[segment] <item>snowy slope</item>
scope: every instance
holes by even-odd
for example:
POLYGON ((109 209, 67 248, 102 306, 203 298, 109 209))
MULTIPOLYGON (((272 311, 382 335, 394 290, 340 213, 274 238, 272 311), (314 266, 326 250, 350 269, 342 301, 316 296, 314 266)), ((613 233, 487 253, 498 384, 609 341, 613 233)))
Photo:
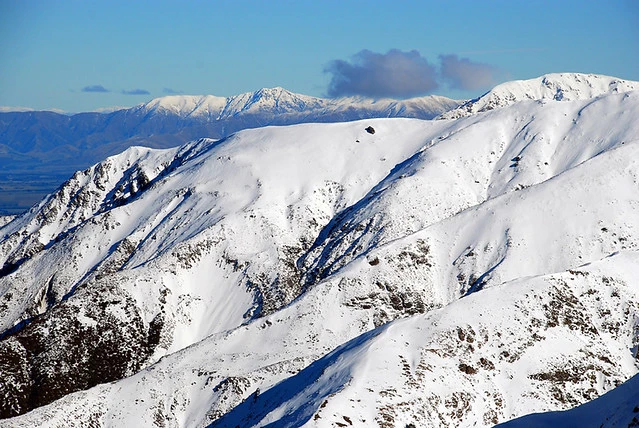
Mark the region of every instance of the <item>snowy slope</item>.
POLYGON ((533 79, 507 82, 497 86, 479 98, 468 101, 456 109, 443 113, 440 118, 452 119, 500 108, 523 100, 554 101, 570 101, 591 99, 601 95, 613 93, 621 93, 639 89, 639 82, 629 81, 612 77, 592 74, 570 73, 552 73, 533 79))
POLYGON ((549 412, 529 415, 498 425, 503 428, 524 427, 554 427, 561 426, 567 428, 593 426, 605 428, 618 427, 630 427, 639 425, 639 376, 635 375, 627 382, 602 396, 571 410, 560 412, 549 412))
MULTIPOLYGON (((313 125, 242 132, 224 141, 201 140, 178 150, 160 151, 132 149, 73 177, 62 189, 26 215, 2 228, 3 292, 2 318, 3 330, 42 313, 47 313, 18 334, 18 342, 27 340, 19 335, 36 336, 45 343, 53 335, 48 331, 59 327, 61 335, 78 322, 86 328, 85 336, 98 339, 106 331, 117 340, 130 340, 126 320, 135 319, 135 345, 132 349, 122 346, 116 351, 123 364, 109 368, 108 379, 125 376, 169 352, 183 348, 211 334, 232 328, 286 305, 302 292, 294 260, 308 247, 321 227, 340 209, 357 201, 388 172, 383 169, 350 168, 357 161, 394 165, 421 146, 420 130, 429 123, 409 120, 380 123, 379 128, 391 140, 402 131, 404 144, 400 144, 382 161, 386 144, 374 144, 361 124, 325 125, 326 132, 313 132, 313 125), (71 312, 76 318, 68 327, 56 317, 68 317, 71 312), (89 312, 76 309, 91 303, 89 312), (330 153, 343 153, 337 162, 330 153), (104 323, 85 322, 87 317, 104 323)), ((57 340, 45 345, 42 360, 54 365, 62 347, 85 346, 57 340)), ((82 364, 96 349, 82 349, 71 355, 67 370, 92 370, 82 364)), ((17 346, 11 337, 6 346, 17 346)))
POLYGON ((514 281, 455 302, 440 310, 394 322, 357 338, 317 361, 298 374, 246 400, 212 426, 263 426, 273 422, 278 426, 329 426, 350 421, 357 426, 438 426, 465 426, 488 425, 534 409, 562 408, 592 398, 615 386, 637 371, 633 355, 616 340, 633 342, 634 320, 625 318, 622 311, 636 313, 637 287, 627 287, 625 282, 637 274, 637 252, 598 263, 582 270, 514 281), (608 278, 607 287, 600 288, 602 278, 608 278))
POLYGON ((133 148, 79 173, 32 210, 0 228, 0 321, 7 334, 0 342, 2 416, 25 414, 5 421, 8 426, 150 426, 251 426, 272 423, 278 426, 353 424, 487 426, 533 412, 567 409, 595 398, 635 375, 639 367, 631 350, 637 345, 639 209, 639 91, 613 92, 558 103, 529 100, 456 120, 375 119, 349 123, 296 125, 243 131, 223 140, 202 139, 172 150, 133 148))

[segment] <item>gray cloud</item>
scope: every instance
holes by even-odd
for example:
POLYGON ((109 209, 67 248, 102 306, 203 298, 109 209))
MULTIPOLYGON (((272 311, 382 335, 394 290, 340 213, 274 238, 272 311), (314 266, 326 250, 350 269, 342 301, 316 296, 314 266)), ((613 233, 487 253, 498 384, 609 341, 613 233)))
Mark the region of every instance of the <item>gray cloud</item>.
POLYGON ((144 89, 133 89, 131 90, 122 90, 122 94, 129 95, 150 95, 150 92, 144 89))
POLYGON ((183 91, 177 91, 173 89, 169 88, 163 88, 163 93, 165 94, 172 95, 176 95, 183 94, 183 91))
POLYGON ((439 59, 441 63, 441 72, 442 78, 448 82, 451 88, 465 90, 472 90, 487 89, 493 86, 498 80, 499 69, 493 66, 486 64, 473 62, 466 58, 459 58, 453 53, 448 55, 440 55, 439 59))
POLYGON ((105 93, 110 92, 109 90, 105 88, 101 85, 91 85, 85 87, 81 89, 82 92, 86 92, 105 93))
POLYGON ((377 98, 382 97, 405 98, 427 94, 438 88, 437 73, 435 66, 431 64, 416 51, 404 52, 397 49, 393 49, 384 54, 375 53, 368 50, 363 50, 353 56, 352 61, 336 60, 332 61, 325 67, 324 72, 331 75, 327 93, 332 97, 355 95, 360 95, 377 98))

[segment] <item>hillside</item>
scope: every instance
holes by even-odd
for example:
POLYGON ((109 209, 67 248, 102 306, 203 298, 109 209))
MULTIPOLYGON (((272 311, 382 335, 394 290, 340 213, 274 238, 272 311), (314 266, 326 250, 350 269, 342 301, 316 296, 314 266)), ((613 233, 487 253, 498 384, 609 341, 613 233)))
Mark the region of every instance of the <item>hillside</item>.
MULTIPOLYGON (((588 94, 579 89, 579 97, 565 89, 563 99, 538 100, 537 93, 484 112, 447 120, 373 119, 344 123, 310 124, 245 130, 219 140, 201 139, 168 150, 134 147, 77 173, 56 192, 0 229, 0 416, 0 426, 333 426, 490 426, 532 413, 571 409, 612 391, 639 372, 636 354, 639 307, 639 91, 598 90, 588 94)), ((569 87, 576 88, 587 78, 579 74, 569 87)), ((635 391, 635 381, 623 387, 635 391)))

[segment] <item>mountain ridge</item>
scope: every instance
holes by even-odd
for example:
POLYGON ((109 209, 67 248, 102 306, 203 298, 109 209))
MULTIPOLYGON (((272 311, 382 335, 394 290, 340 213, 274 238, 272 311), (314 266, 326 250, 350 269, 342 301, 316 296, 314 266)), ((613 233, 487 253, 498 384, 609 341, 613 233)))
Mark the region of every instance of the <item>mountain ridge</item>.
MULTIPOLYGON (((325 114, 333 114, 342 109, 349 109, 366 108, 380 112, 385 112, 386 116, 406 112, 410 118, 418 105, 423 112, 430 108, 433 113, 442 108, 448 108, 458 102, 445 97, 434 95, 398 100, 387 98, 348 97, 336 98, 321 98, 294 93, 280 87, 262 89, 228 97, 221 97, 210 95, 175 95, 157 98, 134 107, 145 111, 149 113, 166 111, 174 113, 184 117, 199 117, 219 120, 239 114, 267 110, 273 113, 282 114, 298 112, 307 112, 312 115, 317 110, 325 114)), ((425 114, 418 118, 428 118, 425 114)))
POLYGON ((531 100, 538 101, 562 101, 590 99, 606 94, 615 93, 621 93, 639 89, 639 82, 625 80, 614 77, 594 74, 572 73, 551 73, 533 79, 512 81, 500 84, 483 95, 475 99, 466 102, 456 109, 443 113, 439 118, 446 119, 452 119, 503 107, 521 101, 531 100))

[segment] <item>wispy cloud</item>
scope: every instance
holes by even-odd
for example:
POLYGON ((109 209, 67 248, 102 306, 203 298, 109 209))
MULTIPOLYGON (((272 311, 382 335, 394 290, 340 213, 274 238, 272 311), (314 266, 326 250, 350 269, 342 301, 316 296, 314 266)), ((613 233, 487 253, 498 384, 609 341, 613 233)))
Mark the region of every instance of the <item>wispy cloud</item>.
POLYGON ((131 90, 122 90, 121 93, 125 95, 150 95, 150 92, 144 89, 133 89, 131 90))
POLYGON ((494 85, 497 81, 497 76, 499 73, 499 69, 488 64, 473 62, 466 58, 460 58, 454 54, 440 55, 439 59, 441 63, 441 77, 448 82, 450 87, 454 89, 467 90, 473 90, 486 89, 494 85))
POLYGON ((182 94, 185 92, 183 91, 179 91, 169 88, 163 88, 163 93, 169 95, 177 95, 182 94))
POLYGON ((101 85, 89 85, 91 86, 86 86, 81 89, 82 92, 104 93, 107 93, 111 91, 105 88, 101 85))
POLYGON ((430 63, 416 51, 404 52, 394 49, 384 54, 363 50, 353 56, 352 61, 338 60, 333 60, 325 67, 324 72, 330 74, 331 78, 328 88, 328 95, 332 97, 354 95, 362 95, 370 97, 389 97, 402 98, 426 94, 438 88, 436 67, 430 63))

